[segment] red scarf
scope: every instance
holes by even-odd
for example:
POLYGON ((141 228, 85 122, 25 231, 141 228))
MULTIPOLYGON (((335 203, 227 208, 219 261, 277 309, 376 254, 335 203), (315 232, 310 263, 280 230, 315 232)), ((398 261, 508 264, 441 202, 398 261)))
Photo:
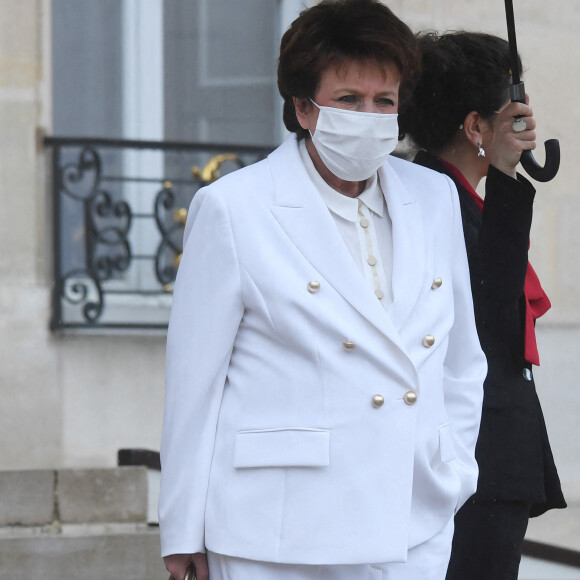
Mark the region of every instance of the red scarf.
MULTIPOLYGON (((550 300, 542 288, 538 277, 530 263, 528 262, 524 288, 524 292, 526 305, 525 336, 525 359, 532 364, 539 366, 540 364, 535 332, 535 320, 543 315, 551 306, 550 300)), ((483 211, 484 199, 479 196, 459 170, 454 166, 439 157, 439 160, 448 170, 452 175, 469 194, 475 202, 480 210, 483 211)))

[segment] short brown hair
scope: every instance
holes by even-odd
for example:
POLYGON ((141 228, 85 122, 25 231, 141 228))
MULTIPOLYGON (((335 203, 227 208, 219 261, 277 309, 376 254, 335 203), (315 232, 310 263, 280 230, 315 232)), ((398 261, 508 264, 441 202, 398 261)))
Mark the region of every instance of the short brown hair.
POLYGON ((390 9, 378 0, 325 0, 302 12, 282 37, 278 67, 278 89, 284 101, 283 120, 287 129, 297 134, 300 139, 309 133, 299 126, 292 97, 313 99, 318 88, 322 73, 331 65, 339 66, 347 60, 372 61, 380 65, 392 63, 397 67, 401 75, 400 96, 401 100, 409 92, 411 81, 419 72, 421 59, 419 47, 415 36, 406 24, 396 17, 390 9))

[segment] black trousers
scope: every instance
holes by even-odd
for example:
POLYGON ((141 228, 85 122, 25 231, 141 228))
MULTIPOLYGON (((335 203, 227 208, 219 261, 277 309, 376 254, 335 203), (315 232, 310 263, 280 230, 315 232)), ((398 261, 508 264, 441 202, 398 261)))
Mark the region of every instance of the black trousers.
POLYGON ((517 580, 523 540, 526 532, 530 510, 530 504, 521 502, 479 501, 472 498, 460 509, 455 518, 455 529, 450 560, 446 580, 517 580))

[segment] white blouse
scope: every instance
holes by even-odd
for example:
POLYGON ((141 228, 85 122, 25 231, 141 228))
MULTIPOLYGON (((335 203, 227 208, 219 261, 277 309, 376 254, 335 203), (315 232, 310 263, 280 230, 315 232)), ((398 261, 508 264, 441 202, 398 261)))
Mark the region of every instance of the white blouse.
POLYGON ((377 174, 368 179, 365 189, 357 198, 351 198, 335 190, 327 184, 317 171, 306 148, 305 142, 301 139, 299 146, 301 156, 309 176, 323 198, 352 257, 359 270, 385 309, 392 303, 392 224, 377 174))

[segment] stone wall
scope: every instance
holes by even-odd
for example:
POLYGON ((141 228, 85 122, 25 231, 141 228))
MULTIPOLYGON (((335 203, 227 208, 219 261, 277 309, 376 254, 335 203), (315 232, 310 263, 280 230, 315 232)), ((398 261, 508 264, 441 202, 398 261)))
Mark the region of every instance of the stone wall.
POLYGON ((49 298, 48 272, 50 265, 49 238, 49 205, 47 201, 45 158, 39 139, 43 130, 50 127, 50 74, 49 3, 41 0, 6 0, 0 4, 0 193, 1 200, 0 223, 0 276, 2 280, 0 287, 0 385, 3 403, 0 407, 0 464, 4 467, 26 464, 30 466, 54 464, 60 460, 61 446, 61 396, 58 369, 58 352, 48 332, 47 321, 49 298))

